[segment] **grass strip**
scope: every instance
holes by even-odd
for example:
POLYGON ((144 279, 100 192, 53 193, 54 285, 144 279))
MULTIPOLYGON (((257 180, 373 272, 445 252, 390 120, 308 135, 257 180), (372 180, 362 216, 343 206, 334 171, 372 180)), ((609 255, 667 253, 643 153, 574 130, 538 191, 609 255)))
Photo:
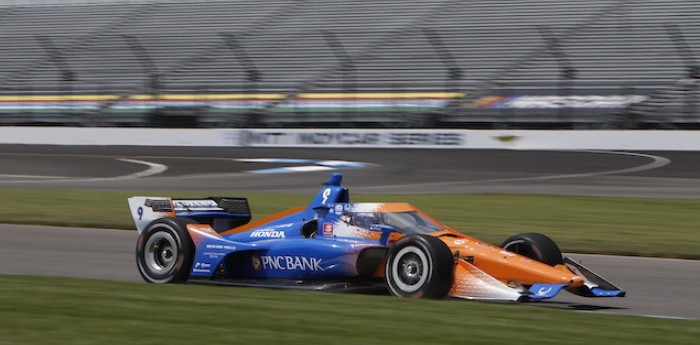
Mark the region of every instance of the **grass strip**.
POLYGON ((451 344, 464 343, 487 344, 508 344, 514 341, 525 344, 696 344, 700 336, 700 320, 677 320, 579 312, 523 305, 483 303, 454 300, 413 300, 384 296, 187 285, 156 285, 75 279, 0 275, 0 344, 50 345, 55 344, 253 344, 451 344))
MULTIPOLYGON (((451 227, 485 241, 498 244, 511 235, 524 232, 539 232, 550 235, 566 252, 596 253, 700 259, 700 236, 698 226, 700 222, 700 199, 671 199, 494 194, 430 195, 353 195, 353 201, 398 201, 410 203, 451 227)), ((209 193, 53 190, 0 189, 0 222, 5 223, 133 229, 126 200, 130 195, 145 195, 187 197, 204 197, 209 193)), ((310 201, 312 195, 276 194, 246 194, 240 195, 248 197, 255 218, 260 218, 292 207, 304 205, 310 201)), ((235 196, 241 193, 227 193, 235 196)))

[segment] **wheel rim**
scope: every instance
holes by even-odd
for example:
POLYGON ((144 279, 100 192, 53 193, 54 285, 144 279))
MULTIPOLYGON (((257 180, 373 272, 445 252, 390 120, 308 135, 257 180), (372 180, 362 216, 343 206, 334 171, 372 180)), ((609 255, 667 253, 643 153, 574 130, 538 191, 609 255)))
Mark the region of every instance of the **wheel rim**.
POLYGON ((401 291, 408 293, 412 293, 417 291, 424 285, 428 278, 430 270, 427 258, 423 252, 414 246, 407 246, 399 251, 396 255, 396 260, 392 263, 391 271, 394 282, 401 291))
POLYGON ((177 243, 174 237, 169 233, 163 231, 159 231, 152 235, 148 240, 145 246, 144 259, 149 270, 155 274, 161 275, 170 271, 174 268, 178 255, 177 243))

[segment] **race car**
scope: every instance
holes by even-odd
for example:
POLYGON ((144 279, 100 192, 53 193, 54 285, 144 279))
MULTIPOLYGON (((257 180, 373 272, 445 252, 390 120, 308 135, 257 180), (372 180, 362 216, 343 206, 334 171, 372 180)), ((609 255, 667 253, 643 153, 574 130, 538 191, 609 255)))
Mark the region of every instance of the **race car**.
POLYGON ((334 173, 308 205, 253 221, 247 199, 240 197, 217 197, 180 199, 167 197, 132 197, 127 200, 139 235, 136 247, 136 260, 139 272, 145 281, 153 283, 197 282, 245 286, 343 291, 387 292, 394 296, 420 298, 454 298, 508 301, 528 301, 552 298, 563 290, 586 297, 623 297, 625 292, 588 268, 562 254, 555 242, 540 233, 525 233, 510 237, 499 246, 489 244, 452 229, 407 203, 351 203, 349 189, 342 185, 342 175, 334 173))

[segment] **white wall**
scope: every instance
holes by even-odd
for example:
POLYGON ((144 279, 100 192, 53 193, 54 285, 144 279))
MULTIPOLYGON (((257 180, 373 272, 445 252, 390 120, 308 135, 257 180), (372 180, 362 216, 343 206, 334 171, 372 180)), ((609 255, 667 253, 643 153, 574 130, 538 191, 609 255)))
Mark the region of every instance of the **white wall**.
POLYGON ((0 144, 88 145, 182 146, 229 147, 247 146, 256 147, 351 147, 494 149, 553 150, 677 150, 700 151, 700 131, 670 131, 652 130, 646 131, 586 130, 432 130, 382 129, 378 130, 338 129, 190 129, 106 128, 61 127, 0 127, 0 144))

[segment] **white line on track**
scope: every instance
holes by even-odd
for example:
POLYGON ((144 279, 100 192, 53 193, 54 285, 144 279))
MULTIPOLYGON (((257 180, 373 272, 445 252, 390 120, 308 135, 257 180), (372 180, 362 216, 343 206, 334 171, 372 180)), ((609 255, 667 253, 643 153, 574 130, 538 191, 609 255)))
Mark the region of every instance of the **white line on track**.
POLYGON ((31 183, 54 182, 78 182, 99 181, 122 180, 135 179, 160 174, 168 169, 167 165, 140 160, 121 158, 114 158, 120 161, 148 166, 147 169, 126 175, 110 177, 78 178, 62 177, 44 176, 22 175, 0 175, 0 178, 4 176, 13 176, 23 178, 25 179, 32 178, 28 180, 4 180, 0 181, 4 183, 31 183))
MULTIPOLYGON (((609 151, 569 151, 571 152, 618 155, 649 158, 653 162, 640 166, 622 169, 585 173, 550 175, 527 177, 470 181, 431 182, 427 183, 376 186, 362 187, 368 189, 393 187, 398 188, 405 187, 426 186, 464 185, 490 183, 547 180, 599 176, 638 172, 658 168, 666 165, 671 162, 668 158, 638 153, 609 151)), ((0 180, 3 183, 30 183, 53 182, 72 182, 95 181, 122 180, 133 179, 156 175, 165 171, 169 168, 165 165, 142 160, 122 158, 114 158, 121 161, 138 164, 147 165, 148 169, 131 174, 120 176, 96 178, 79 178, 24 175, 0 175, 0 178, 23 178, 19 180, 10 179, 6 180, 0 180)), ((257 162, 263 162, 263 159, 250 159, 215 157, 182 157, 160 156, 138 156, 137 158, 195 159, 204 160, 227 160, 257 162)), ((218 173, 214 176, 225 176, 237 175, 241 173, 218 173)), ((378 165, 370 163, 358 163, 368 166, 378 165)), ((306 170, 302 168, 301 171, 318 171, 314 169, 306 170)), ((73 156, 94 156, 92 155, 69 155, 73 156)), ((193 176, 179 176, 184 179, 193 176)), ((271 159, 264 159, 265 163, 271 159)), ((97 158, 102 156, 93 155, 97 158)), ((327 170, 326 167, 320 170, 327 170)))
MULTIPOLYGON (((552 179, 571 178, 588 177, 608 175, 639 172, 654 169, 670 164, 671 160, 664 157, 650 155, 638 153, 608 151, 575 151, 577 152, 620 155, 633 156, 653 159, 651 163, 640 166, 622 169, 586 173, 570 174, 555 175, 534 177, 526 178, 512 179, 517 181, 524 180, 541 180, 552 179)), ((503 181, 509 181, 510 179, 503 179, 503 181)), ((494 180, 499 182, 502 180, 494 180)))
POLYGON ((53 179, 68 178, 64 176, 52 176, 32 175, 18 175, 4 174, 0 174, 0 178, 21 178, 42 179, 53 179))
POLYGON ((139 164, 146 165, 150 167, 145 170, 132 174, 109 178, 107 179, 129 179, 140 178, 159 174, 167 170, 169 168, 165 165, 146 161, 131 159, 121 158, 117 159, 121 161, 139 164))
POLYGON ((652 162, 644 165, 622 169, 584 173, 549 175, 528 177, 497 179, 491 179, 471 181, 461 181, 439 182, 410 184, 396 185, 387 185, 372 187, 362 187, 363 189, 382 188, 392 187, 393 188, 424 186, 466 185, 472 184, 529 181, 546 180, 575 178, 601 176, 628 173, 634 173, 658 168, 670 164, 671 160, 667 158, 663 157, 638 153, 609 151, 570 151, 572 152, 587 153, 620 155, 642 157, 652 159, 652 162))

